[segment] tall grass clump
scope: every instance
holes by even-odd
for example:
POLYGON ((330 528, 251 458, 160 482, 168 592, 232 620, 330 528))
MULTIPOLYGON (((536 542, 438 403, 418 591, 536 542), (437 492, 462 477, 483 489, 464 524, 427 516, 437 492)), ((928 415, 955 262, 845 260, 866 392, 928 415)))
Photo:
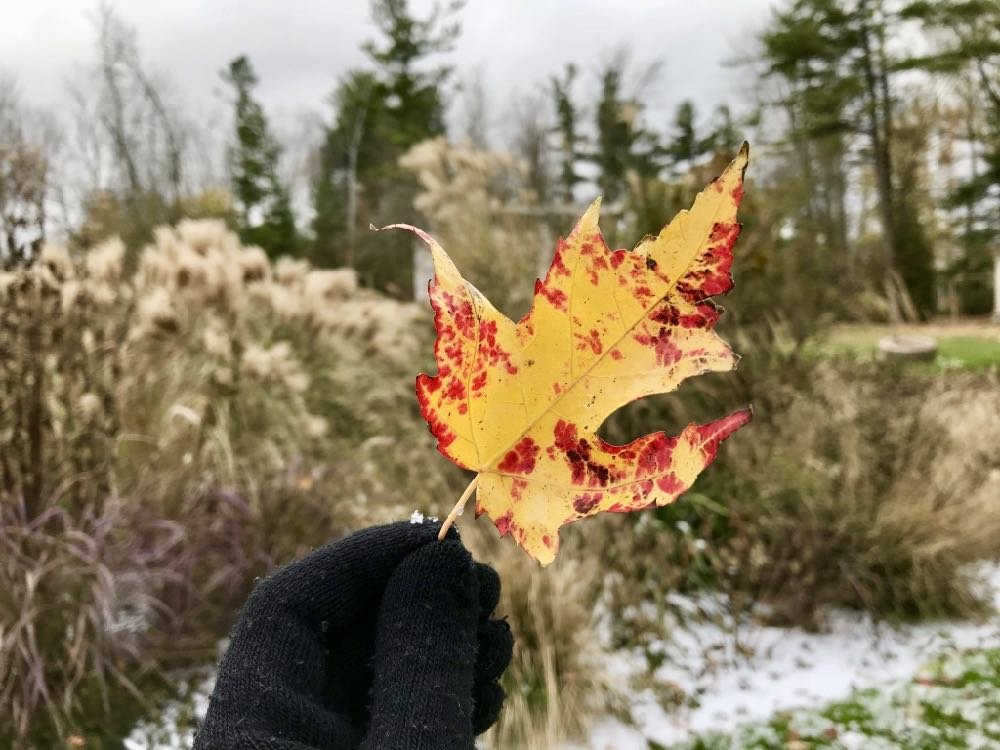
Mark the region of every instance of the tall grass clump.
POLYGON ((450 144, 443 138, 436 138, 417 145, 403 156, 400 164, 415 174, 421 189, 413 204, 428 219, 426 227, 444 247, 466 277, 475 280, 475 284, 497 308, 516 321, 528 311, 533 295, 532 279, 544 270, 555 244, 537 216, 528 216, 528 207, 536 205, 526 185, 523 166, 507 154, 450 144))
POLYGON ((757 603, 767 603, 772 621, 820 628, 825 606, 860 608, 879 618, 905 619, 973 615, 983 611, 972 571, 976 562, 997 557, 996 539, 1000 537, 1000 455, 1000 383, 994 373, 941 373, 850 359, 818 358, 781 333, 780 324, 766 332, 737 329, 727 336, 745 357, 737 374, 701 377, 684 385, 678 394, 629 408, 606 426, 609 435, 621 440, 657 426, 675 428, 690 421, 703 421, 732 406, 750 402, 755 408, 754 422, 727 442, 714 466, 678 504, 656 511, 654 522, 626 518, 627 535, 610 520, 616 536, 605 548, 644 577, 624 577, 615 594, 624 601, 656 601, 653 592, 711 586, 721 589, 734 609, 743 613, 757 603), (664 540, 660 546, 645 542, 651 532, 664 540))
POLYGON ((500 540, 494 528, 482 519, 461 532, 466 543, 480 559, 489 560, 504 581, 498 610, 508 621, 516 640, 513 660, 502 680, 508 697, 497 724, 486 736, 487 746, 498 748, 516 747, 531 750, 555 747, 568 739, 581 737, 591 717, 621 710, 621 687, 608 676, 603 627, 596 604, 602 590, 601 581, 604 574, 594 556, 589 554, 576 534, 564 534, 564 547, 557 561, 544 569, 507 539, 500 540))
POLYGON ((78 257, 47 247, 32 265, 0 273, 0 620, 0 744, 47 747, 76 738, 121 737, 136 716, 154 709, 166 686, 165 669, 211 661, 254 577, 358 526, 407 515, 414 505, 429 508, 452 494, 458 472, 427 470, 422 460, 434 447, 412 400, 411 380, 421 352, 429 350, 421 309, 358 290, 352 272, 315 269, 287 258, 272 265, 258 248, 245 247, 219 222, 190 222, 159 230, 130 275, 123 272, 123 245, 114 239, 78 257))

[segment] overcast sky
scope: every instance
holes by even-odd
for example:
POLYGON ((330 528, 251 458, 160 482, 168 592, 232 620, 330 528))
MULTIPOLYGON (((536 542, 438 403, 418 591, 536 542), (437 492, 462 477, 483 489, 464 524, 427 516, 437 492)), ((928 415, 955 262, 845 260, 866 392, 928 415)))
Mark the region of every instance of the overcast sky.
MULTIPOLYGON (((450 58, 460 78, 480 66, 491 94, 494 118, 501 118, 512 92, 526 91, 571 60, 581 65, 586 73, 623 43, 631 48, 636 62, 663 59, 664 70, 657 86, 646 92, 647 105, 658 118, 666 118, 679 100, 691 97, 705 114, 719 102, 738 95, 738 72, 722 63, 749 49, 749 37, 767 20, 773 0, 469 0, 461 16, 462 34, 450 58)), ((261 79, 259 95, 275 119, 288 123, 304 112, 325 112, 324 102, 340 73, 365 61, 358 44, 374 35, 367 1, 359 0, 120 0, 113 4, 122 18, 137 29, 140 49, 150 68, 167 76, 188 108, 206 114, 220 109, 218 72, 237 54, 248 54, 261 79)), ((3 7, 0 29, 0 70, 15 75, 28 102, 56 109, 64 102, 65 80, 73 68, 92 60, 94 2, 87 0, 0 0, 3 7)), ((428 0, 413 0, 415 10, 430 8, 428 0)), ((593 75, 583 77, 583 85, 593 86, 593 75)))

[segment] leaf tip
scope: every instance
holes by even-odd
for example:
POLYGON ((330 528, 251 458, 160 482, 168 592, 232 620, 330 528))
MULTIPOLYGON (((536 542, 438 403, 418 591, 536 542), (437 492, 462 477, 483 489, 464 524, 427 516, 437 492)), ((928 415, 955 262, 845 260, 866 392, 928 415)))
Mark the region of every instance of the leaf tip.
POLYGON ((376 232, 381 232, 394 229, 400 229, 411 232, 433 249, 440 246, 435 239, 423 230, 413 225, 402 223, 396 223, 380 227, 375 227, 373 223, 369 225, 369 229, 376 232))
POLYGON ((749 160, 749 151, 750 149, 748 141, 744 141, 741 146, 736 157, 732 161, 727 171, 732 170, 738 171, 740 184, 742 183, 749 160))

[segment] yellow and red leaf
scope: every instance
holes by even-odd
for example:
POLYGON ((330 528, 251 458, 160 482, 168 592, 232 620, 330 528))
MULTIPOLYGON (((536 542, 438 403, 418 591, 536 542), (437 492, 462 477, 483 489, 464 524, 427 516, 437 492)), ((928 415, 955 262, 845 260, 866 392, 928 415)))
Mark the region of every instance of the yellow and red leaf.
POLYGON ((670 392, 691 376, 734 368, 737 358, 713 329, 721 311, 709 300, 730 290, 732 250, 741 228, 736 218, 749 151, 746 144, 729 167, 657 236, 646 239, 633 250, 609 250, 598 227, 599 201, 591 205, 569 236, 560 241, 545 279, 536 282, 533 306, 517 324, 503 315, 461 275, 439 244, 425 233, 410 226, 431 248, 435 269, 429 296, 435 312, 437 375, 419 375, 416 387, 421 410, 438 442, 439 451, 460 466, 478 472, 477 513, 488 513, 502 535, 510 533, 528 553, 545 565, 555 557, 561 526, 602 511, 625 512, 673 502, 715 457, 719 443, 751 418, 747 408, 705 425, 689 424, 677 437, 655 432, 623 446, 609 445, 595 434, 604 420, 624 404, 650 394, 670 392))

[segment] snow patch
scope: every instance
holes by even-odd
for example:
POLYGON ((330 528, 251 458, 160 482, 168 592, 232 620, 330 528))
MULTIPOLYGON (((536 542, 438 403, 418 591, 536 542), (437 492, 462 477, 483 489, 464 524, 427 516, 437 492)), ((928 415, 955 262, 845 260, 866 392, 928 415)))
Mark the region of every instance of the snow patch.
MULTIPOLYGON (((664 745, 685 741, 710 730, 729 731, 744 723, 770 718, 776 711, 818 706, 847 697, 852 691, 909 679, 931 658, 945 651, 1000 647, 1000 617, 981 623, 946 621, 897 626, 876 623, 863 614, 850 612, 832 612, 827 632, 811 633, 802 630, 741 624, 737 630, 723 619, 677 627, 670 642, 659 644, 653 649, 671 658, 653 673, 657 684, 678 687, 692 699, 687 707, 667 711, 660 705, 652 689, 630 690, 634 727, 610 718, 597 721, 584 744, 570 743, 565 750, 619 750, 649 747, 648 739, 664 745)), ((617 652, 609 658, 609 671, 616 675, 642 675, 646 659, 640 652, 617 652)), ((982 580, 992 594, 994 605, 1000 609, 1000 562, 982 566, 982 580)), ((712 606, 710 601, 675 601, 682 608, 712 606)), ((671 601, 683 599, 672 595, 671 601)))

